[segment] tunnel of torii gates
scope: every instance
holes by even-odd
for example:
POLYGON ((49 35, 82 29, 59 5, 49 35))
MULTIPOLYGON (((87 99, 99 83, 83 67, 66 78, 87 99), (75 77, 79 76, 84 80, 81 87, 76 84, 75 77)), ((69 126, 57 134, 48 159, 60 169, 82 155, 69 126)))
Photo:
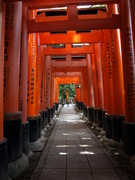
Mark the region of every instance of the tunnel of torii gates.
POLYGON ((21 1, 13 0, 8 1, 1 0, 0 3, 0 179, 5 180, 9 177, 14 178, 24 171, 27 167, 28 157, 32 148, 38 148, 40 144, 39 139, 41 136, 41 131, 50 121, 58 107, 58 94, 59 84, 65 84, 72 83, 76 85, 76 103, 79 110, 83 110, 84 115, 88 117, 89 121, 94 122, 105 131, 106 137, 115 141, 123 143, 125 153, 131 156, 135 154, 135 47, 135 0, 129 0, 55 0, 51 1, 35 0, 25 0, 21 1), (23 169, 18 171, 15 165, 18 161, 23 169), (64 7, 66 8, 57 10, 53 13, 53 7, 64 7), (93 5, 106 4, 104 7, 99 6, 92 8, 93 5), (83 5, 90 5, 86 10, 83 5), (78 5, 82 5, 81 9, 78 5), (10 171, 14 168, 14 172, 10 171))

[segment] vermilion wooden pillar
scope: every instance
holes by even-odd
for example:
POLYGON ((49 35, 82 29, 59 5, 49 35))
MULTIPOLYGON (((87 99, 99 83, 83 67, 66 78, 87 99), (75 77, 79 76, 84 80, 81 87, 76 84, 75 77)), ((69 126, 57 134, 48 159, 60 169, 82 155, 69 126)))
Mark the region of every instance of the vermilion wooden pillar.
POLYGON ((40 50, 41 62, 41 109, 40 107, 41 111, 41 114, 43 122, 42 127, 43 129, 47 123, 48 120, 46 119, 48 119, 47 116, 46 104, 45 99, 45 89, 46 91, 45 84, 45 64, 43 50, 43 46, 40 46, 40 50))
POLYGON ((103 116, 104 102, 103 85, 102 70, 101 54, 100 44, 99 43, 95 43, 97 44, 94 44, 94 48, 95 62, 96 77, 97 87, 98 103, 98 108, 96 109, 95 110, 96 115, 97 113, 98 127, 100 127, 101 129, 102 125, 103 116))
POLYGON ((80 100, 79 87, 78 89, 77 84, 75 84, 75 88, 76 100, 76 104, 78 108, 78 110, 81 110, 79 103, 81 103, 80 100))
POLYGON ((106 53, 105 60, 106 66, 105 64, 106 68, 106 89, 107 105, 107 111, 105 124, 106 128, 105 126, 106 133, 106 137, 110 139, 111 137, 112 139, 112 118, 114 114, 114 106, 113 91, 112 74, 112 58, 111 53, 112 55, 111 39, 111 31, 109 30, 105 30, 104 33, 104 37, 105 53, 106 53))
POLYGON ((41 106, 41 61, 40 46, 40 37, 38 33, 36 35, 36 46, 37 50, 36 48, 37 53, 36 60, 36 114, 40 114, 39 113, 41 106))
MULTIPOLYGON (((135 4, 134 0, 130 1, 131 14, 132 18, 131 21, 132 19, 133 32, 135 32, 135 22, 134 24, 135 20, 135 10, 134 12, 135 8, 135 4)), ((135 48, 135 33, 133 33, 133 37, 134 41, 133 39, 134 45, 135 48)))
POLYGON ((46 96, 46 78, 47 74, 46 67, 46 58, 43 53, 44 68, 44 72, 43 76, 44 80, 43 78, 44 86, 43 87, 44 93, 43 91, 44 95, 44 109, 46 110, 47 109, 46 96))
POLYGON ((101 59, 102 63, 102 70, 103 84, 103 89, 104 97, 103 95, 104 99, 104 110, 106 113, 107 108, 107 104, 106 89, 106 82, 107 84, 106 79, 106 59, 105 55, 106 57, 105 50, 105 46, 103 42, 101 45, 100 43, 101 51, 101 57, 102 61, 101 59))
POLYGON ((56 79, 54 75, 54 115, 56 110, 57 105, 56 100, 56 79))
POLYGON ((76 100, 77 102, 76 101, 77 105, 77 106, 79 110, 83 110, 83 103, 82 94, 83 94, 82 90, 83 92, 82 88, 83 90, 82 83, 82 77, 79 77, 78 83, 75 84, 76 100))
POLYGON ((94 110, 95 106, 94 97, 93 84, 92 75, 92 71, 90 58, 90 54, 87 54, 86 58, 87 62, 87 72, 88 82, 88 86, 89 100, 88 98, 89 102, 88 106, 89 105, 87 112, 88 114, 88 117, 89 121, 93 122, 94 120, 94 110))
POLYGON ((135 140, 134 142, 135 136, 135 93, 134 95, 135 89, 135 49, 133 39, 133 33, 134 35, 133 28, 134 28, 133 21, 132 22, 133 18, 131 8, 133 2, 129 1, 131 0, 126 0, 124 1, 120 1, 120 5, 121 25, 121 35, 122 53, 123 63, 124 77, 125 97, 126 116, 124 124, 123 133, 124 150, 127 154, 131 155, 135 154, 135 140))
POLYGON ((101 45, 100 43, 101 48, 101 52, 102 64, 102 71, 103 83, 103 87, 104 99, 104 103, 103 118, 102 122, 103 130, 104 132, 105 130, 105 118, 107 111, 107 88, 106 90, 107 87, 106 74, 107 76, 106 71, 106 66, 107 64, 106 59, 105 46, 103 42, 101 45))
POLYGON ((56 78, 54 79, 56 79, 55 82, 56 82, 55 85, 55 98, 56 106, 56 110, 58 110, 59 102, 59 85, 56 78))
POLYGON ((82 77, 83 91, 83 96, 84 100, 83 111, 85 116, 87 116, 87 109, 89 100, 88 85, 88 81, 87 70, 85 66, 83 69, 82 77))
MULTIPOLYGON (((12 163, 12 164, 14 168, 10 168, 12 166, 9 166, 9 176, 15 179, 18 174, 16 173, 18 169, 18 168, 17 164, 15 167, 14 162, 16 161, 20 161, 20 165, 22 163, 21 159, 22 155, 22 116, 21 118, 22 113, 18 111, 18 107, 19 87, 19 75, 20 55, 21 33, 22 11, 22 2, 17 2, 13 3, 7 3, 6 6, 6 10, 5 37, 5 49, 4 60, 5 64, 4 71, 4 113, 5 111, 4 120, 4 136, 7 137, 8 141, 8 162, 12 163), (12 173, 11 169, 14 169, 12 173)), ((24 164, 20 173, 22 173, 27 168, 28 162, 23 162, 24 164)))
POLYGON ((52 70, 51 73, 51 92, 50 99, 51 113, 51 118, 53 118, 55 111, 54 97, 54 92, 55 94, 54 87, 55 87, 54 80, 54 74, 52 70))
MULTIPOLYGON (((83 80, 82 75, 80 78, 79 76, 79 80, 78 84, 80 84, 79 93, 79 97, 80 99, 79 98, 80 106, 80 110, 83 110, 84 97, 83 90, 84 92, 83 85, 83 80)), ((82 71, 82 73, 83 73, 83 72, 82 71)))
POLYGON ((3 88, 4 82, 3 84, 4 76, 4 42, 5 26, 5 6, 3 1, 4 0, 0 1, 0 83, 1 81, 0 86, 0 178, 1 180, 4 176, 6 180, 7 178, 8 180, 8 161, 7 144, 7 140, 8 139, 4 138, 3 129, 3 112, 4 110, 3 105, 4 107, 3 100, 3 88))
POLYGON ((29 153, 29 122, 27 120, 27 89, 28 71, 28 39, 27 26, 28 12, 27 7, 23 6, 22 11, 22 27, 21 44, 21 48, 20 65, 20 70, 19 91, 19 111, 22 111, 22 149, 24 154, 28 155, 29 153))
POLYGON ((77 84, 75 84, 75 89, 76 99, 78 103, 80 101, 79 92, 78 94, 77 84))
POLYGON ((45 96, 46 100, 46 106, 48 113, 48 123, 50 123, 51 119, 51 110, 50 103, 51 89, 51 56, 46 56, 45 59, 45 65, 46 77, 45 82, 46 80, 46 92, 45 96))
POLYGON ((98 98, 97 90, 96 86, 97 88, 96 76, 95 63, 95 59, 94 54, 91 54, 91 61, 92 75, 93 85, 94 93, 95 107, 96 108, 98 108, 98 98))
POLYGON ((45 70, 44 65, 44 61, 43 48, 44 47, 40 46, 40 50, 41 54, 40 52, 41 56, 41 108, 39 109, 44 110, 44 68, 45 70))
POLYGON ((19 110, 22 111, 22 123, 24 123, 25 124, 27 120, 27 84, 28 68, 28 39, 27 26, 28 12, 27 7, 23 6, 22 17, 22 26, 21 49, 20 66, 20 88, 19 105, 19 110))
POLYGON ((38 32, 36 35, 36 40, 35 38, 36 44, 36 113, 38 116, 38 138, 42 137, 41 136, 41 132, 43 123, 43 119, 41 115, 42 115, 40 107, 41 107, 41 96, 40 98, 41 94, 41 63, 40 48, 40 37, 38 32))
MULTIPOLYGON (((82 77, 83 76, 79 77, 80 91, 80 97, 81 107, 81 109, 84 101, 83 90, 83 84, 82 80, 83 82, 82 77)), ((83 73, 83 72, 82 71, 82 73, 83 73)))
POLYGON ((55 102, 58 103, 59 99, 59 85, 56 78, 54 79, 56 79, 55 90, 55 102))
MULTIPOLYGON (((33 146, 32 145, 37 142, 38 138, 38 116, 36 110, 36 54, 37 56, 36 47, 36 34, 34 33, 30 34, 29 33, 28 46, 28 87, 27 104, 27 118, 29 122, 30 130, 30 146, 31 150, 33 150, 33 146)), ((33 19, 35 15, 35 11, 30 11, 29 18, 29 19, 33 19)))
POLYGON ((5 27, 5 6, 3 1, 1 1, 0 4, 0 15, 1 13, 0 18, 0 83, 1 81, 0 86, 0 105, 1 103, 0 110, 0 142, 3 141, 3 110, 4 112, 3 103, 3 86, 4 82, 3 84, 4 80, 4 43, 5 27))
POLYGON ((97 76, 96 69, 97 69, 95 61, 95 55, 93 54, 91 54, 91 60, 92 74, 93 83, 94 95, 95 105, 94 114, 95 118, 94 116, 94 121, 97 125, 98 121, 97 114, 96 112, 96 108, 97 110, 99 106, 98 100, 98 96, 97 83, 97 76))
POLYGON ((22 125, 21 120, 22 122, 21 114, 18 110, 19 85, 19 72, 20 50, 21 28, 22 9, 22 5, 21 1, 16 3, 7 3, 6 6, 6 11, 5 36, 4 65, 4 114, 5 112, 4 119, 4 135, 8 140, 8 160, 9 162, 13 162, 17 160, 21 157, 22 153, 22 133, 21 129, 22 125))
MULTIPOLYGON (((114 109, 114 115, 112 121, 112 139, 119 142, 122 138, 123 140, 123 122, 125 119, 125 105, 124 92, 125 94, 124 88, 123 73, 122 60, 120 36, 120 30, 110 30, 111 42, 111 48, 112 66, 112 75, 113 91, 114 109)), ((118 7, 115 3, 115 5, 109 5, 107 6, 108 12, 112 13, 113 14, 118 14, 118 7)))

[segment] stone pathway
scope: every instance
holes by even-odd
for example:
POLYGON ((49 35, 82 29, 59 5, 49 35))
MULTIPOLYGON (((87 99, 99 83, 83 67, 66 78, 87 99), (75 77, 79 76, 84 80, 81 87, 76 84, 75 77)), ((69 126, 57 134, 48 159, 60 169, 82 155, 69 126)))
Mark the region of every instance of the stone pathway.
POLYGON ((121 169, 117 163, 99 140, 85 124, 81 119, 74 109, 74 105, 68 105, 70 106, 65 105, 62 109, 58 120, 45 148, 44 149, 41 157, 34 173, 31 180, 121 180, 126 180, 129 178, 125 174, 121 169))

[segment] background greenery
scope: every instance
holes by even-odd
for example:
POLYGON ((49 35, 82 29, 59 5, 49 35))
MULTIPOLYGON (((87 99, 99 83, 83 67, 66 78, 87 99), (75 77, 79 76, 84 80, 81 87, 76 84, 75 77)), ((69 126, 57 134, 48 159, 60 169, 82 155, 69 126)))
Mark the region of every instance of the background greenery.
POLYGON ((69 90, 69 98, 72 98, 73 99, 74 94, 75 96, 75 84, 60 84, 59 87, 59 100, 61 100, 62 96, 65 100, 66 98, 66 96, 65 91, 67 87, 69 90))

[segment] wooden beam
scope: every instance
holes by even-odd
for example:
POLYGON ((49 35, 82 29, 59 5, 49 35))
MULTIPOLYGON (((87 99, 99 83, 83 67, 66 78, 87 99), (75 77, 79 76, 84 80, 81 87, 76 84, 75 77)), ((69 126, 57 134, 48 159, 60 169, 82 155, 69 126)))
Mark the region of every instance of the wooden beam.
POLYGON ((120 27, 120 15, 112 15, 112 16, 108 18, 90 19, 72 20, 55 21, 47 22, 35 22, 35 20, 29 20, 28 23, 28 33, 33 33, 48 32, 55 31, 53 32, 66 31, 70 31, 75 30, 80 31, 84 30, 86 31, 93 30, 98 29, 96 30, 103 29, 119 29, 120 27))
POLYGON ((80 54, 82 55, 89 54, 93 53, 93 45, 89 45, 89 46, 78 47, 72 48, 73 47, 63 48, 57 48, 47 47, 43 49, 44 56, 45 55, 65 55, 69 54, 72 55, 70 54, 74 55, 75 54, 80 55, 80 54))
POLYGON ((69 67, 68 68, 66 67, 62 67, 64 68, 59 67, 61 68, 57 67, 53 67, 52 70, 52 72, 83 72, 83 67, 71 67, 73 68, 69 67))
POLYGON ((69 44, 76 43, 103 43, 104 41, 103 31, 93 31, 89 33, 77 33, 74 31, 68 31, 67 34, 56 34, 44 33, 40 33, 40 45, 55 44, 66 44, 71 43, 69 44))
MULTIPOLYGON (((31 9, 37 9, 49 7, 67 6, 69 4, 85 5, 90 5, 105 4, 115 4, 119 3, 119 0, 69 0, 71 1, 67 0, 44 0, 46 1, 40 0, 23 0, 25 6, 29 7, 31 9)), ((4 0, 8 2, 11 1, 19 1, 17 0, 4 0)))
POLYGON ((82 67, 87 66, 86 60, 81 60, 83 61, 65 61, 63 62, 51 61, 51 66, 54 67, 82 67))
POLYGON ((79 77, 68 77, 60 78, 62 77, 57 77, 56 80, 58 84, 75 84, 79 82, 79 77))
POLYGON ((63 72, 56 72, 55 74, 54 72, 54 77, 81 77, 82 75, 82 73, 80 72, 65 72, 67 73, 63 72))

